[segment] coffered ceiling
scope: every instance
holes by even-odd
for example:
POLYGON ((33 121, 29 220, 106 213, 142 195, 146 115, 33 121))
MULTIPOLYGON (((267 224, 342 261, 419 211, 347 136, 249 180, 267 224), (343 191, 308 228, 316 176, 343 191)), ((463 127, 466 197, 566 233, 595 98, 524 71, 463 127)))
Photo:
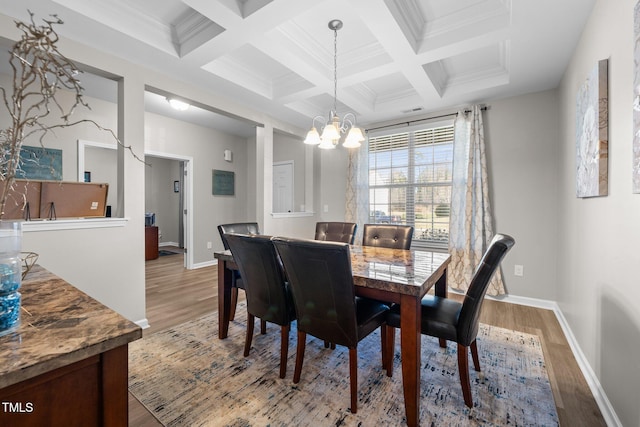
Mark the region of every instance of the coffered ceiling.
POLYGON ((345 25, 338 33, 338 112, 354 111, 361 124, 397 119, 557 87, 595 0, 192 0, 0 0, 0 12, 18 19, 27 19, 27 7, 40 18, 56 12, 66 23, 57 30, 62 35, 188 82, 303 128, 308 128, 314 115, 327 115, 333 104, 333 32, 326 26, 331 19, 341 19, 345 25))

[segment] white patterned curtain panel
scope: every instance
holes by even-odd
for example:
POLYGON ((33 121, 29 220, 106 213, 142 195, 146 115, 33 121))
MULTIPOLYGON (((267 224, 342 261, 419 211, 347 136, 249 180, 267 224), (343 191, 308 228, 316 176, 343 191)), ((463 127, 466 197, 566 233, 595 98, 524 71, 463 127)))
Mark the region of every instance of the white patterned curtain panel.
MULTIPOLYGON (((493 220, 490 206, 488 177, 485 156, 485 146, 481 107, 475 105, 470 112, 459 111, 455 120, 452 194, 450 222, 449 251, 453 259, 448 269, 448 284, 451 288, 466 292, 483 254, 494 235, 492 224, 493 220)), ((500 269, 497 269, 490 283, 487 294, 494 295, 506 294, 500 269)))
POLYGON ((348 167, 346 197, 346 208, 345 221, 358 224, 353 244, 360 245, 362 241, 363 224, 369 222, 369 184, 368 159, 369 155, 368 150, 368 136, 358 149, 350 149, 348 153, 348 167))

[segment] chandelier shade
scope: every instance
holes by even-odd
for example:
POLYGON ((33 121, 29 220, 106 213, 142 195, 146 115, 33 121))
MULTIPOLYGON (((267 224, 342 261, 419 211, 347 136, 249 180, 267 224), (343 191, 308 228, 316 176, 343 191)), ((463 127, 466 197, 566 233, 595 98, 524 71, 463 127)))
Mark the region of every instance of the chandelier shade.
POLYGON ((305 144, 316 145, 323 149, 335 149, 345 134, 343 145, 346 148, 358 148, 365 139, 361 129, 355 125, 355 115, 352 113, 346 113, 342 121, 340 119, 337 113, 337 31, 342 28, 343 24, 340 20, 335 19, 328 22, 328 27, 334 31, 334 100, 333 109, 330 113, 329 120, 327 120, 322 116, 317 116, 313 119, 311 128, 304 141, 305 144), (321 128, 321 133, 319 133, 315 125, 316 120, 320 120, 324 124, 321 128))

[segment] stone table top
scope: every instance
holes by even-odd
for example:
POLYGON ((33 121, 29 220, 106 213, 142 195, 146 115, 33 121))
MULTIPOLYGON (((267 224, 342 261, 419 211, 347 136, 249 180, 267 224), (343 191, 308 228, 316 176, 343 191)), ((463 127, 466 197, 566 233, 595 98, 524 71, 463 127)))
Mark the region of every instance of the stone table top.
MULTIPOLYGON (((354 285, 378 290, 421 297, 434 285, 436 280, 440 277, 449 265, 451 258, 449 254, 437 252, 418 250, 391 249, 378 247, 351 245, 350 252, 354 285)), ((229 250, 214 252, 214 258, 229 263, 233 262, 233 256, 229 250)))
POLYGON ((142 337, 142 331, 140 327, 40 266, 34 266, 22 284, 19 290, 22 295, 22 302, 20 326, 13 332, 0 337, 0 389, 5 387, 118 347, 142 337))

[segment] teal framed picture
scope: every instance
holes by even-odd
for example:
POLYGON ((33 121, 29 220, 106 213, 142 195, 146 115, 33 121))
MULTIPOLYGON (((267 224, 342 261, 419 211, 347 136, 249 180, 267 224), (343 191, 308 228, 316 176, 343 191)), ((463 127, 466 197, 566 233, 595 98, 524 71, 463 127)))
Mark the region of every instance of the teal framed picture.
POLYGON ((212 175, 212 195, 235 195, 235 173, 231 171, 217 170, 214 169, 212 175))
POLYGON ((44 180, 62 180, 62 150, 58 149, 51 149, 42 147, 22 146, 20 156, 21 164, 21 168, 16 175, 16 178, 21 179, 44 180))

